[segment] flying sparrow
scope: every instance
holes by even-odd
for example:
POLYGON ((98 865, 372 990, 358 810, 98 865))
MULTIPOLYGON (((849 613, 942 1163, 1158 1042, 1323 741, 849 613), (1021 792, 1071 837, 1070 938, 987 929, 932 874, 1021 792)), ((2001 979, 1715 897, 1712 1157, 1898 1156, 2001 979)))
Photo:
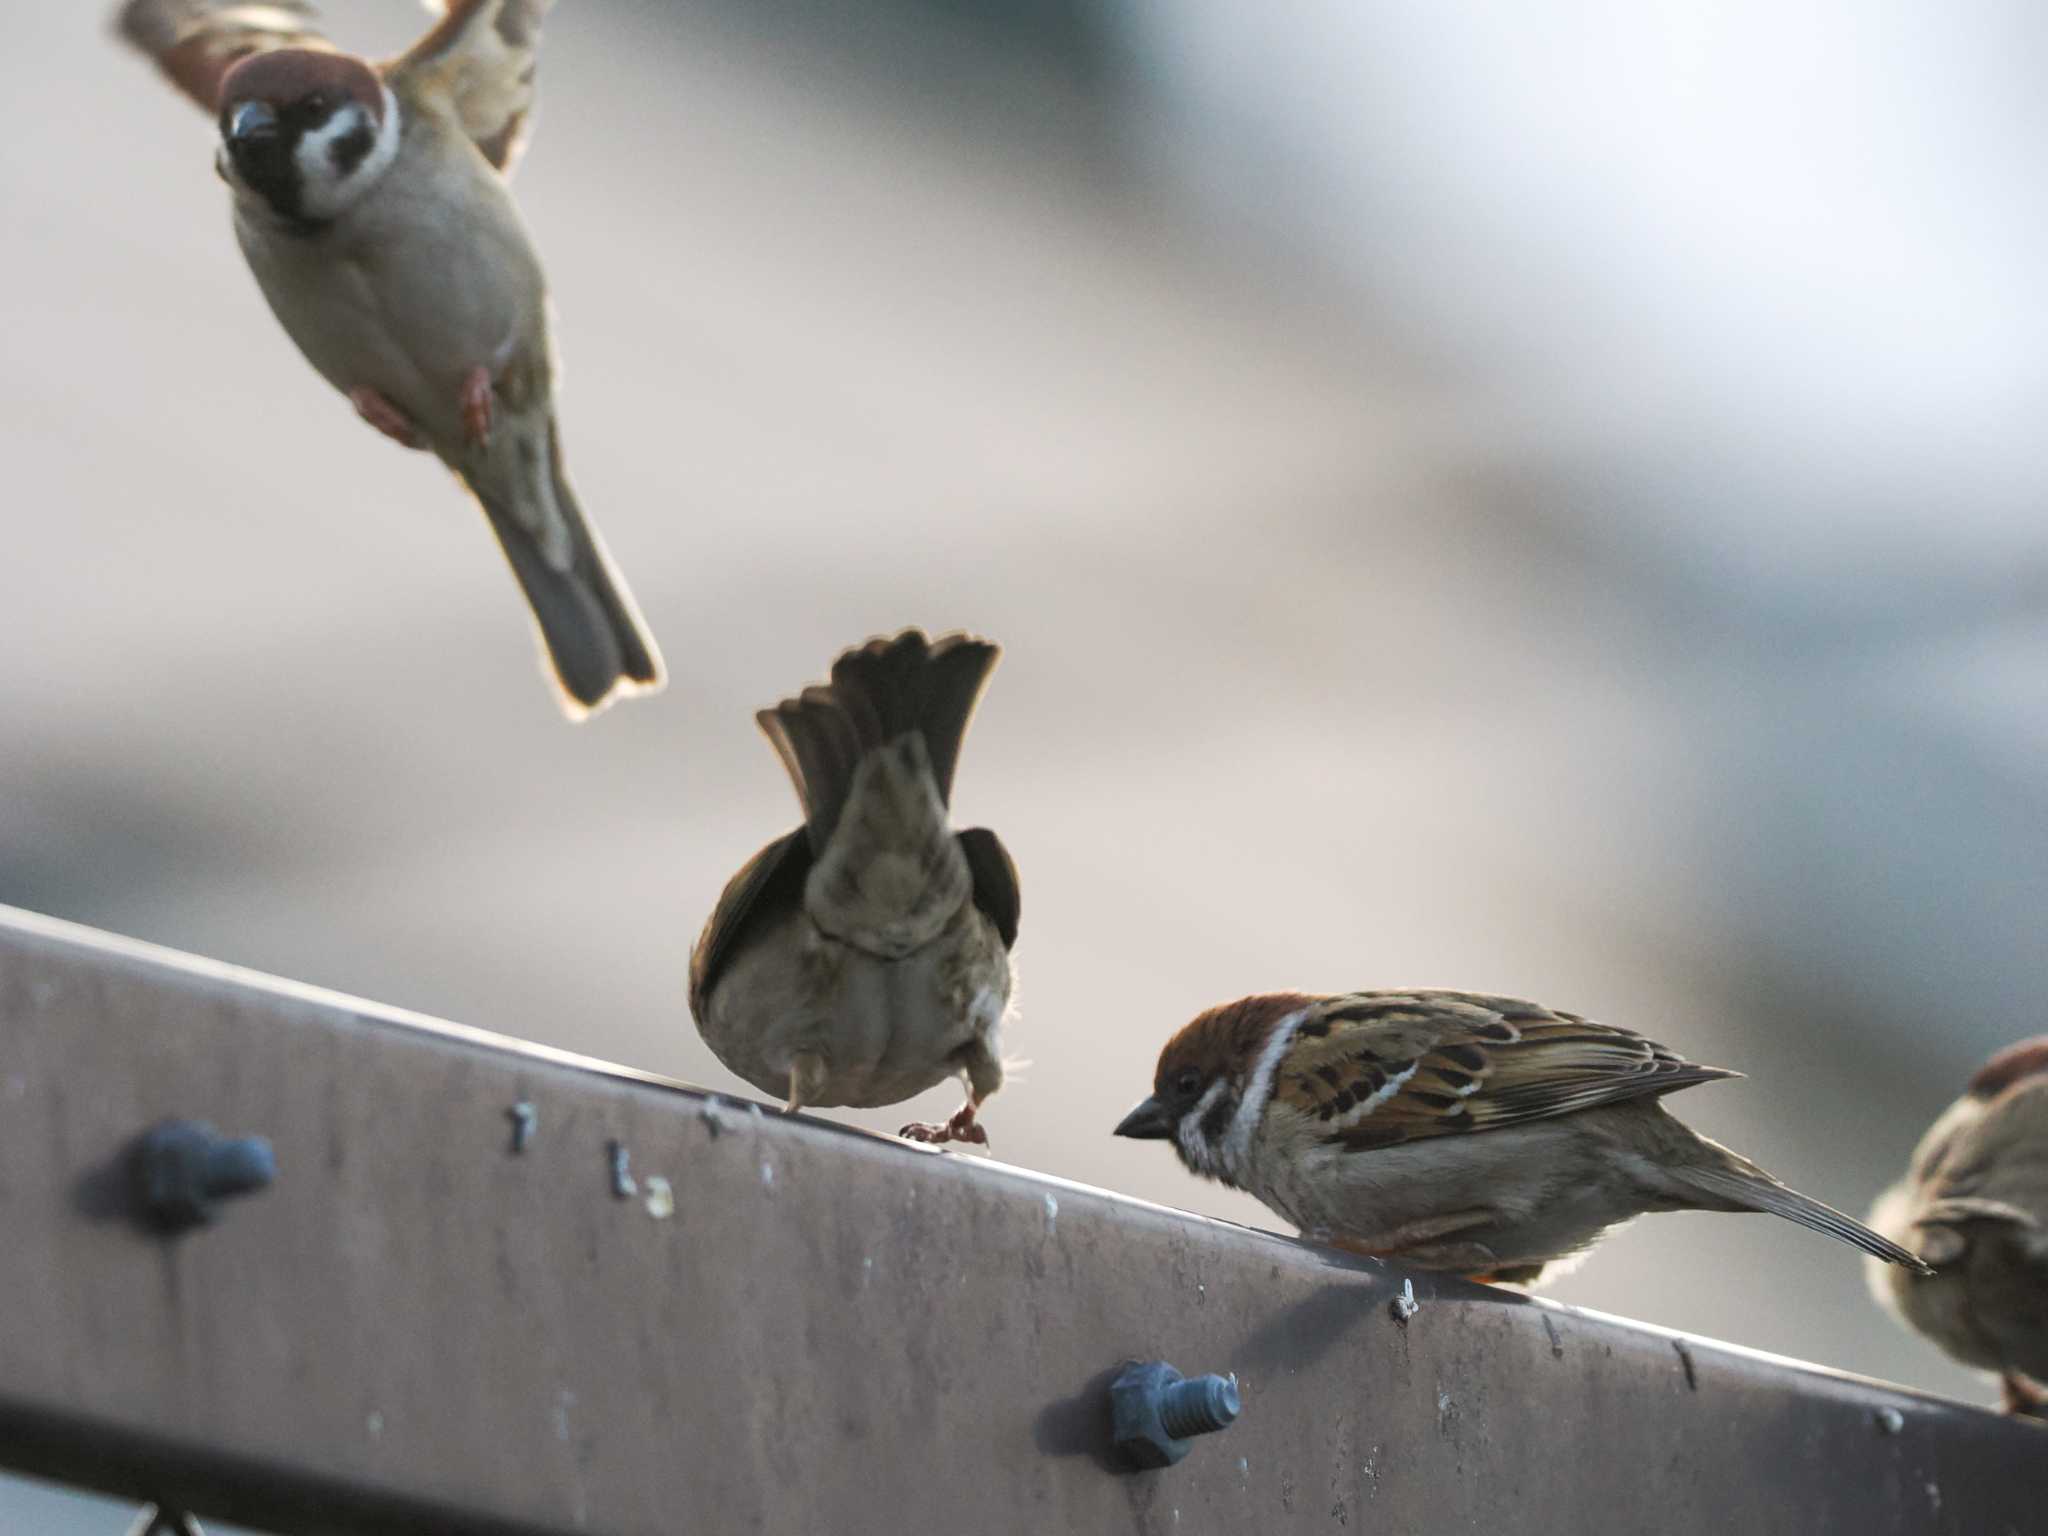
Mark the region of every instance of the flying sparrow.
POLYGON ((1021 908, 1016 870, 999 839, 988 829, 951 830, 948 807, 956 759, 978 697, 1000 654, 996 644, 958 634, 931 641, 911 630, 843 653, 832 667, 831 680, 756 716, 793 781, 806 823, 758 852, 728 884, 691 957, 690 1006, 703 1038, 726 1066, 759 1089, 783 1097, 790 1112, 806 1106, 877 1106, 900 1102, 955 1074, 967 1082, 967 1103, 944 1125, 906 1125, 901 1134, 921 1141, 988 1141, 975 1112, 1003 1081, 999 1033, 1012 988, 1011 959, 1021 908))
POLYGON ((659 688, 663 671, 655 645, 566 479, 553 399, 555 367, 542 266, 505 186, 533 100, 536 47, 547 0, 452 0, 439 22, 399 58, 377 65, 338 51, 316 31, 314 9, 302 0, 129 0, 118 27, 189 96, 218 117, 217 171, 231 188, 235 234, 273 312, 310 362, 380 432, 438 456, 476 496, 526 596, 571 718, 578 718, 620 695, 659 688))
POLYGON ((1646 1211, 1693 1209, 1776 1213, 1900 1265, 1919 1265, 1910 1251, 1779 1182, 1754 1164, 1690 1130, 1657 1102, 1672 1090, 1740 1074, 1692 1063, 1634 1033, 1510 998, 1423 989, 1316 997, 1291 993, 1254 996, 1204 1012, 1169 1040, 1159 1060, 1153 1092, 1116 1127, 1117 1136, 1170 1140, 1189 1170, 1252 1194, 1314 1239, 1419 1267, 1514 1283, 1536 1280, 1546 1264, 1591 1246, 1605 1231, 1646 1211))
POLYGON ((1931 1277, 1874 1272, 1868 1276, 1876 1299, 1903 1321, 1967 1365, 2001 1372, 2007 1408, 2040 1415, 2048 1399, 2048 1244, 2048 1035, 2015 1044, 1991 1058, 1921 1139, 1905 1177, 1879 1198, 1870 1215, 1872 1226, 1903 1243, 1911 1243, 1934 1268, 1931 1277))

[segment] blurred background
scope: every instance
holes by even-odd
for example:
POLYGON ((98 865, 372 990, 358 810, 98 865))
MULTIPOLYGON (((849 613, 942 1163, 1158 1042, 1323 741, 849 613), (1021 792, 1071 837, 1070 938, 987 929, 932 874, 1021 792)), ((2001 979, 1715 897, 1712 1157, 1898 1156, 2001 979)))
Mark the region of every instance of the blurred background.
MULTIPOLYGON (((985 1116, 1004 1160, 1265 1227, 1261 1206, 1186 1176, 1165 1148, 1111 1140, 1168 1034, 1202 1006, 1256 989, 1438 984, 1522 994, 1638 1029, 1749 1078, 1685 1095, 1682 1112, 1808 1191, 1860 1214, 1986 1052, 2048 1025, 2048 375, 2046 19, 2020 1, 1469 5, 1213 0, 573 0, 550 18, 538 129, 517 186, 556 290, 569 462, 672 667, 669 691, 571 729, 542 685, 523 607, 481 520, 437 466, 366 431, 276 328, 233 246, 206 120, 113 43, 93 6, 18 10, 0 76, 24 132, 0 139, 1 438, 12 475, 0 611, 0 900, 737 1092, 694 1034, 683 998, 688 949, 727 876, 797 808, 751 713, 822 674, 841 646, 910 623, 981 630, 1008 647, 963 757, 955 811, 1001 829, 1024 874, 1018 1052, 1034 1062, 985 1116)), ((1563 1300, 1985 1401, 1990 1391, 1871 1309, 1856 1256, 1783 1222, 1667 1215, 1631 1227, 1551 1292, 1563 1300)), ((406 0, 334 3, 333 34, 366 52, 397 51, 422 27, 406 0)))

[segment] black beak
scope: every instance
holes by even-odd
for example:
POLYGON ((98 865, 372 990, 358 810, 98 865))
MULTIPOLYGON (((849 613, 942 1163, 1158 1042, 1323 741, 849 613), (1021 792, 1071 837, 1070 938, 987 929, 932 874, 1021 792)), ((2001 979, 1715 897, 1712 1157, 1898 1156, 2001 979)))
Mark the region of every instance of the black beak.
POLYGON ((251 146, 277 138, 278 121, 274 110, 264 103, 251 101, 239 105, 225 124, 225 137, 235 146, 251 146))
POLYGON ((1166 1107, 1155 1097, 1149 1097, 1131 1111, 1115 1128, 1113 1135, 1135 1139, 1171 1139, 1174 1128, 1173 1121, 1166 1107))

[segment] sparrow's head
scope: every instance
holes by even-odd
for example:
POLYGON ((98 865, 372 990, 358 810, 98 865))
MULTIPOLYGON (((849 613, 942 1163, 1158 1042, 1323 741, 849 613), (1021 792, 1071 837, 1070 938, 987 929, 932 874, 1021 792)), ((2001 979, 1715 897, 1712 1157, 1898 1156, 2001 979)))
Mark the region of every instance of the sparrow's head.
POLYGON ((221 80, 217 116, 223 145, 216 161, 224 180, 266 202, 279 218, 293 225, 319 225, 341 213, 374 184, 395 158, 400 134, 399 112, 392 94, 366 62, 343 53, 287 48, 249 55, 232 66, 221 80))
POLYGON ((1251 996, 1207 1011, 1186 1025, 1168 1042, 1159 1059, 1152 1095, 1132 1110, 1114 1130, 1116 1136, 1171 1141, 1190 1171, 1231 1184, 1243 1182, 1253 1137, 1271 1094, 1275 1072, 1313 998, 1295 992, 1251 996))
POLYGON ((2034 1077, 2048 1074, 2048 1036, 2039 1036, 2009 1046, 1992 1056, 1971 1080, 1968 1091, 1971 1098, 1986 1102, 1997 1097, 2016 1083, 2034 1077))
POLYGON ((1994 1111, 1995 1103, 2010 1090, 2048 1074, 2048 1036, 2041 1036, 2015 1043, 1994 1054, 1973 1076, 1964 1095, 1950 1104, 1924 1134, 1913 1155, 1907 1182, 1925 1189, 1942 1175, 1952 1154, 1965 1143, 1966 1136, 1994 1111))

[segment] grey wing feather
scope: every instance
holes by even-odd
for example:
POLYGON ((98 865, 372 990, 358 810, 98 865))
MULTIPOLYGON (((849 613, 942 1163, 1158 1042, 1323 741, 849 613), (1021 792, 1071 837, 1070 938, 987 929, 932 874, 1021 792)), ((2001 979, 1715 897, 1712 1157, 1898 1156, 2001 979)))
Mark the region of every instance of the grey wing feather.
POLYGON ((1021 893, 1016 866, 996 833, 986 828, 970 828, 957 833, 957 840, 968 862, 973 884, 973 901, 995 924, 1006 950, 1014 947, 1018 933, 1021 913, 1021 893))
POLYGON ((689 998, 693 1016, 702 1021, 710 992, 758 919, 769 917, 786 904, 801 903, 804 880, 811 867, 811 854, 802 828, 763 847, 729 882, 695 946, 691 960, 689 998))

